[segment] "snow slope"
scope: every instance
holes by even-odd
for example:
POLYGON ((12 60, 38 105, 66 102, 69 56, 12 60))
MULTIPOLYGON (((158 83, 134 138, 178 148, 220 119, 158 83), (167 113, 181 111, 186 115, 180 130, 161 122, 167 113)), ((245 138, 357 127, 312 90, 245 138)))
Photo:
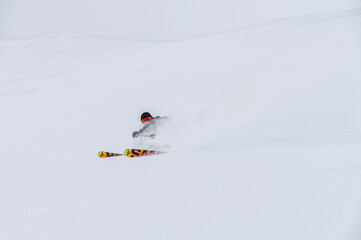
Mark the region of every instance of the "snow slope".
POLYGON ((239 0, 185 0, 179 1, 157 0, 153 1, 137 0, 130 1, 124 0, 64 0, 56 2, 40 0, 1 0, 0 5, 0 32, 13 33, 28 33, 39 32, 43 33, 92 32, 120 32, 130 34, 152 36, 162 36, 192 34, 230 29, 240 26, 248 25, 272 19, 290 17, 306 14, 313 14, 361 7, 360 0, 332 0, 302 1, 274 0, 270 1, 264 0, 251 1, 239 0))
POLYGON ((42 34, 38 33, 0 34, 0 108, 2 115, 0 122, 0 147, 2 151, 0 174, 0 239, 319 239, 356 240, 361 238, 361 93, 361 9, 341 7, 315 14, 299 15, 273 20, 256 20, 248 24, 231 25, 225 20, 215 31, 207 32, 197 29, 148 35, 140 30, 140 35, 130 32, 42 34), (173 117, 177 132, 170 140, 175 152, 165 155, 136 159, 121 158, 101 159, 96 156, 99 150, 118 152, 134 144, 130 134, 141 127, 139 116, 144 111, 173 117))

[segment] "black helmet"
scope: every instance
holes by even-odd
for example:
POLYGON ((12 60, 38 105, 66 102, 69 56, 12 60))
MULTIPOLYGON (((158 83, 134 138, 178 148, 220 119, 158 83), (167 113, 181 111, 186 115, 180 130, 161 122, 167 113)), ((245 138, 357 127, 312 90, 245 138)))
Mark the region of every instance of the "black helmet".
POLYGON ((142 112, 141 118, 141 122, 144 123, 152 119, 152 115, 148 112, 144 112, 143 114, 142 112))

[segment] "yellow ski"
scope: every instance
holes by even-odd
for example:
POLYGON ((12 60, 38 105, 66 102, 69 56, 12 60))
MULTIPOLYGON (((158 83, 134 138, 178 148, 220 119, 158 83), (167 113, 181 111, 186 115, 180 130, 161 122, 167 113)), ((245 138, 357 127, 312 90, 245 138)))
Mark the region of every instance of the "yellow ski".
POLYGON ((123 154, 115 153, 100 151, 98 154, 99 157, 102 158, 112 157, 119 156, 124 156, 123 154))
POLYGON ((124 154, 101 151, 97 154, 100 158, 104 158, 120 156, 125 156, 133 158, 134 157, 138 157, 154 155, 160 154, 165 152, 162 152, 154 150, 150 150, 134 149, 125 149, 124 154))
POLYGON ((150 150, 134 149, 125 149, 124 154, 125 156, 130 157, 137 157, 146 156, 155 155, 163 153, 163 152, 158 151, 154 150, 150 150))

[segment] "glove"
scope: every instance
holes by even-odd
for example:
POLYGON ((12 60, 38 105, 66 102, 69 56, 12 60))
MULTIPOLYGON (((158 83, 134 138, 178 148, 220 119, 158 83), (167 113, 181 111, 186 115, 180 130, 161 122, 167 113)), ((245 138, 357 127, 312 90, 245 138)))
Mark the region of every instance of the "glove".
POLYGON ((134 138, 138 137, 139 132, 138 131, 134 131, 136 132, 133 132, 132 137, 134 138))

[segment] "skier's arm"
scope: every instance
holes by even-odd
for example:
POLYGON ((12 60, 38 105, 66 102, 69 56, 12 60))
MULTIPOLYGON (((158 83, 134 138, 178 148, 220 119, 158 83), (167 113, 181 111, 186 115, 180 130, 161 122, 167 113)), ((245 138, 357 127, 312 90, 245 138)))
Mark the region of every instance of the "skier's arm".
POLYGON ((147 125, 142 128, 138 131, 133 132, 132 137, 133 135, 133 139, 134 138, 141 136, 144 131, 146 131, 146 129, 152 124, 148 124, 150 125, 147 125))
MULTIPOLYGON (((153 125, 155 124, 160 120, 172 119, 168 117, 160 117, 158 116, 153 118, 151 123, 145 126, 138 131, 133 132, 133 135, 132 133, 133 138, 136 138, 142 136, 146 136, 143 133, 147 131, 148 130, 149 130, 148 128, 152 129, 151 128, 151 126, 155 126, 153 125)), ((151 134, 154 136, 149 136, 152 138, 154 138, 155 135, 153 134, 155 133, 151 134)))

